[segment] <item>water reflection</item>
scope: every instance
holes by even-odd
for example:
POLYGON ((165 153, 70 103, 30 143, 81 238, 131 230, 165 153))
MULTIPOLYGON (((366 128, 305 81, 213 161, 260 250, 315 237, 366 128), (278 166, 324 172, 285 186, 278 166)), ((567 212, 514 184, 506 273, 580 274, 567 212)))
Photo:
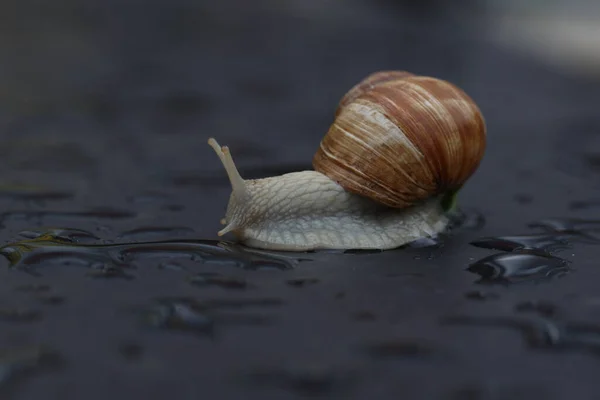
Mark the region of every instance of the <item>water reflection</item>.
MULTIPOLYGON (((25 239, 0 247, 0 253, 9 260, 11 266, 34 274, 40 274, 40 268, 55 264, 73 264, 85 267, 92 276, 131 278, 131 262, 146 257, 171 257, 175 255, 191 258, 199 262, 231 265, 248 270, 260 270, 265 269, 286 270, 291 269, 302 260, 288 255, 277 255, 261 251, 257 252, 235 244, 208 240, 169 240, 134 243, 104 244, 81 243, 76 239, 84 235, 81 230, 57 229, 47 232, 38 232, 36 237, 25 239)), ((32 232, 27 232, 28 236, 32 237, 32 232)))

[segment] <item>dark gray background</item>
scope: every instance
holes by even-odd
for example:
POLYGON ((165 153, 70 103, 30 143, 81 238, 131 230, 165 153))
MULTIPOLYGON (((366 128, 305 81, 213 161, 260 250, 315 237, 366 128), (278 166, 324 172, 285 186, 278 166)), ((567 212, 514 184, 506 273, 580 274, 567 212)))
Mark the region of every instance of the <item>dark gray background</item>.
MULTIPOLYGON (((37 274, 4 261, 0 274, 0 389, 3 399, 281 399, 314 396, 350 399, 600 399, 600 306, 599 223, 586 228, 587 239, 555 254, 567 260, 555 277, 543 269, 530 275, 484 285, 467 268, 478 260, 502 251, 474 247, 469 243, 483 237, 541 233, 527 224, 546 218, 600 219, 600 89, 593 76, 557 68, 525 51, 517 52, 489 38, 499 10, 483 2, 403 1, 157 1, 12 1, 0 5, 0 201, 2 216, 1 240, 14 249, 22 231, 44 231, 49 227, 81 229, 99 237, 94 243, 179 239, 214 239, 230 193, 223 169, 206 142, 211 135, 230 148, 244 178, 255 178, 308 168, 313 153, 332 120, 337 101, 355 83, 375 70, 400 69, 447 79, 459 85, 477 101, 488 123, 488 148, 482 165, 460 194, 460 204, 473 222, 432 248, 411 248, 375 254, 306 254, 311 261, 287 264, 292 269, 244 269, 225 263, 227 254, 205 263, 184 248, 176 259, 168 251, 112 264, 111 247, 94 250, 69 245, 56 251, 43 246, 28 258, 37 274), (221 275, 196 277, 195 286, 191 275, 209 272, 221 275), (478 213, 486 220, 482 227, 474 222, 478 213)), ((260 267, 268 258, 240 266, 260 267)))

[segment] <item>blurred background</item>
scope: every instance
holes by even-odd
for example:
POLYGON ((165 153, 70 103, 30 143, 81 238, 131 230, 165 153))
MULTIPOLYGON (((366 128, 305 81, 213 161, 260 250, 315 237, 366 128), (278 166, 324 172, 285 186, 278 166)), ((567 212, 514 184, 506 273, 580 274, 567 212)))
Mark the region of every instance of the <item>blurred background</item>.
MULTIPOLYGON (((302 270, 325 282, 308 296, 266 275, 251 275, 262 291, 294 304, 282 323, 255 333, 249 329, 219 344, 130 333, 128 316, 118 319, 104 301, 122 303, 167 293, 178 296, 190 288, 174 278, 143 271, 139 280, 102 287, 87 281, 79 271, 49 273, 44 279, 62 289, 69 301, 38 328, 16 332, 53 343, 75 367, 57 380, 39 380, 22 393, 55 393, 57 397, 66 386, 85 399, 106 398, 114 380, 119 393, 147 397, 217 390, 248 394, 221 377, 231 368, 246 367, 247 361, 316 355, 335 360, 351 358, 350 342, 394 332, 432 340, 465 362, 450 367, 438 358, 416 370, 408 364, 366 368, 377 372, 363 393, 407 393, 405 389, 421 383, 415 393, 439 390, 424 384, 434 376, 441 387, 455 389, 456 382, 484 382, 484 389, 460 390, 447 399, 588 398, 576 395, 594 389, 597 378, 587 359, 555 359, 553 363, 524 351, 520 336, 470 331, 466 345, 462 333, 446 337, 435 321, 450 309, 511 313, 515 302, 533 293, 560 303, 586 288, 591 297, 598 285, 591 263, 598 259, 597 246, 571 252, 584 272, 553 285, 502 292, 504 297, 484 310, 465 298, 475 279, 464 267, 488 253, 467 244, 478 235, 509 235, 525 231, 528 222, 553 216, 597 218, 600 194, 600 3, 595 0, 212 0, 5 0, 0 3, 0 202, 4 227, 0 234, 2 242, 15 242, 18 233, 43 224, 89 230, 109 242, 137 229, 160 226, 183 227, 195 238, 215 239, 230 191, 220 163, 205 141, 212 136, 230 148, 243 177, 254 178, 311 168, 312 155, 332 121, 337 102, 350 87, 375 70, 399 69, 446 79, 463 88, 478 103, 488 124, 488 148, 481 166, 460 194, 461 205, 481 213, 481 231, 460 237, 438 257, 402 252, 376 258, 333 258, 302 270), (138 369, 112 359, 113 345, 123 333, 145 340, 151 362, 138 369), (346 314, 371 304, 380 318, 368 328, 346 314), (529 375, 533 368, 540 368, 540 387, 515 392, 510 385, 529 375), (100 208, 128 209, 121 219, 109 213, 70 215, 63 212, 100 208), (399 264, 416 270, 395 287, 388 278, 399 264), (486 398, 487 389, 506 384, 510 389, 486 398), (396 385, 398 367, 407 378, 396 385), (83 331, 95 339, 78 340, 83 331), (323 342, 334 336, 333 347, 323 342)), ((6 291, 18 278, 1 270, 6 291)), ((591 311, 581 319, 597 319, 597 312, 591 311)), ((309 385, 322 382, 309 373, 309 385)), ((399 353, 421 350, 401 346, 399 353)), ((572 312, 588 312, 577 303, 572 312)))
POLYGON ((164 175, 191 182, 199 169, 216 172, 220 168, 205 142, 211 136, 230 146, 242 170, 258 165, 288 163, 290 168, 308 166, 316 145, 332 121, 333 110, 343 93, 369 73, 383 69, 401 69, 447 79, 462 87, 479 103, 488 122, 490 135, 489 160, 482 168, 517 158, 517 169, 541 168, 540 162, 558 163, 558 169, 576 169, 597 164, 597 135, 582 134, 579 149, 563 150, 558 160, 547 160, 556 147, 556 129, 589 129, 599 99, 600 7, 596 1, 513 1, 467 0, 454 5, 444 1, 340 0, 226 0, 212 1, 67 0, 57 3, 32 0, 12 0, 0 4, 0 131, 3 140, 0 167, 5 179, 36 184, 49 179, 45 174, 53 173, 53 185, 85 192, 94 176, 106 192, 119 186, 130 187, 135 181, 151 187, 164 175), (515 139, 528 155, 514 154, 515 139))

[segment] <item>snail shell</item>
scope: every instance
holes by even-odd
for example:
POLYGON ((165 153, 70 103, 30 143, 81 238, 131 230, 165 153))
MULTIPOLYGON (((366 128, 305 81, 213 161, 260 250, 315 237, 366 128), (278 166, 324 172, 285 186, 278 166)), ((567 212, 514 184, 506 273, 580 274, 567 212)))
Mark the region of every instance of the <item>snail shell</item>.
POLYGON ((335 120, 322 141, 313 159, 313 167, 339 184, 347 191, 370 198, 379 203, 396 208, 406 208, 443 193, 457 191, 476 170, 483 156, 486 142, 486 128, 484 118, 474 101, 463 91, 454 85, 441 79, 416 75, 403 71, 383 71, 372 74, 351 89, 340 101, 335 120))

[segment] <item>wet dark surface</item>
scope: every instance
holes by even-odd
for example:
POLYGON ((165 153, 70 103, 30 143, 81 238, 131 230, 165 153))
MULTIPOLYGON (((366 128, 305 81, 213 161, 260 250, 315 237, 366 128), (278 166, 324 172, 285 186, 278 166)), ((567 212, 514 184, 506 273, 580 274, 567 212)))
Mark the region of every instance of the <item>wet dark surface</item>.
POLYGON ((5 399, 283 399, 310 396, 351 399, 600 399, 600 148, 599 83, 558 73, 538 62, 493 46, 482 34, 490 15, 474 1, 468 9, 435 3, 409 7, 391 1, 331 3, 257 2, 249 8, 244 1, 176 2, 63 2, 60 7, 34 1, 4 2, 0 7, 0 132, 0 240, 0 398, 5 399), (244 178, 264 177, 307 168, 342 94, 371 71, 394 68, 446 78, 461 86, 479 103, 488 123, 488 152, 479 170, 460 193, 459 203, 467 215, 461 226, 440 242, 423 241, 403 249, 385 252, 266 254, 216 240, 230 190, 219 161, 206 143, 210 135, 229 146, 244 178))

